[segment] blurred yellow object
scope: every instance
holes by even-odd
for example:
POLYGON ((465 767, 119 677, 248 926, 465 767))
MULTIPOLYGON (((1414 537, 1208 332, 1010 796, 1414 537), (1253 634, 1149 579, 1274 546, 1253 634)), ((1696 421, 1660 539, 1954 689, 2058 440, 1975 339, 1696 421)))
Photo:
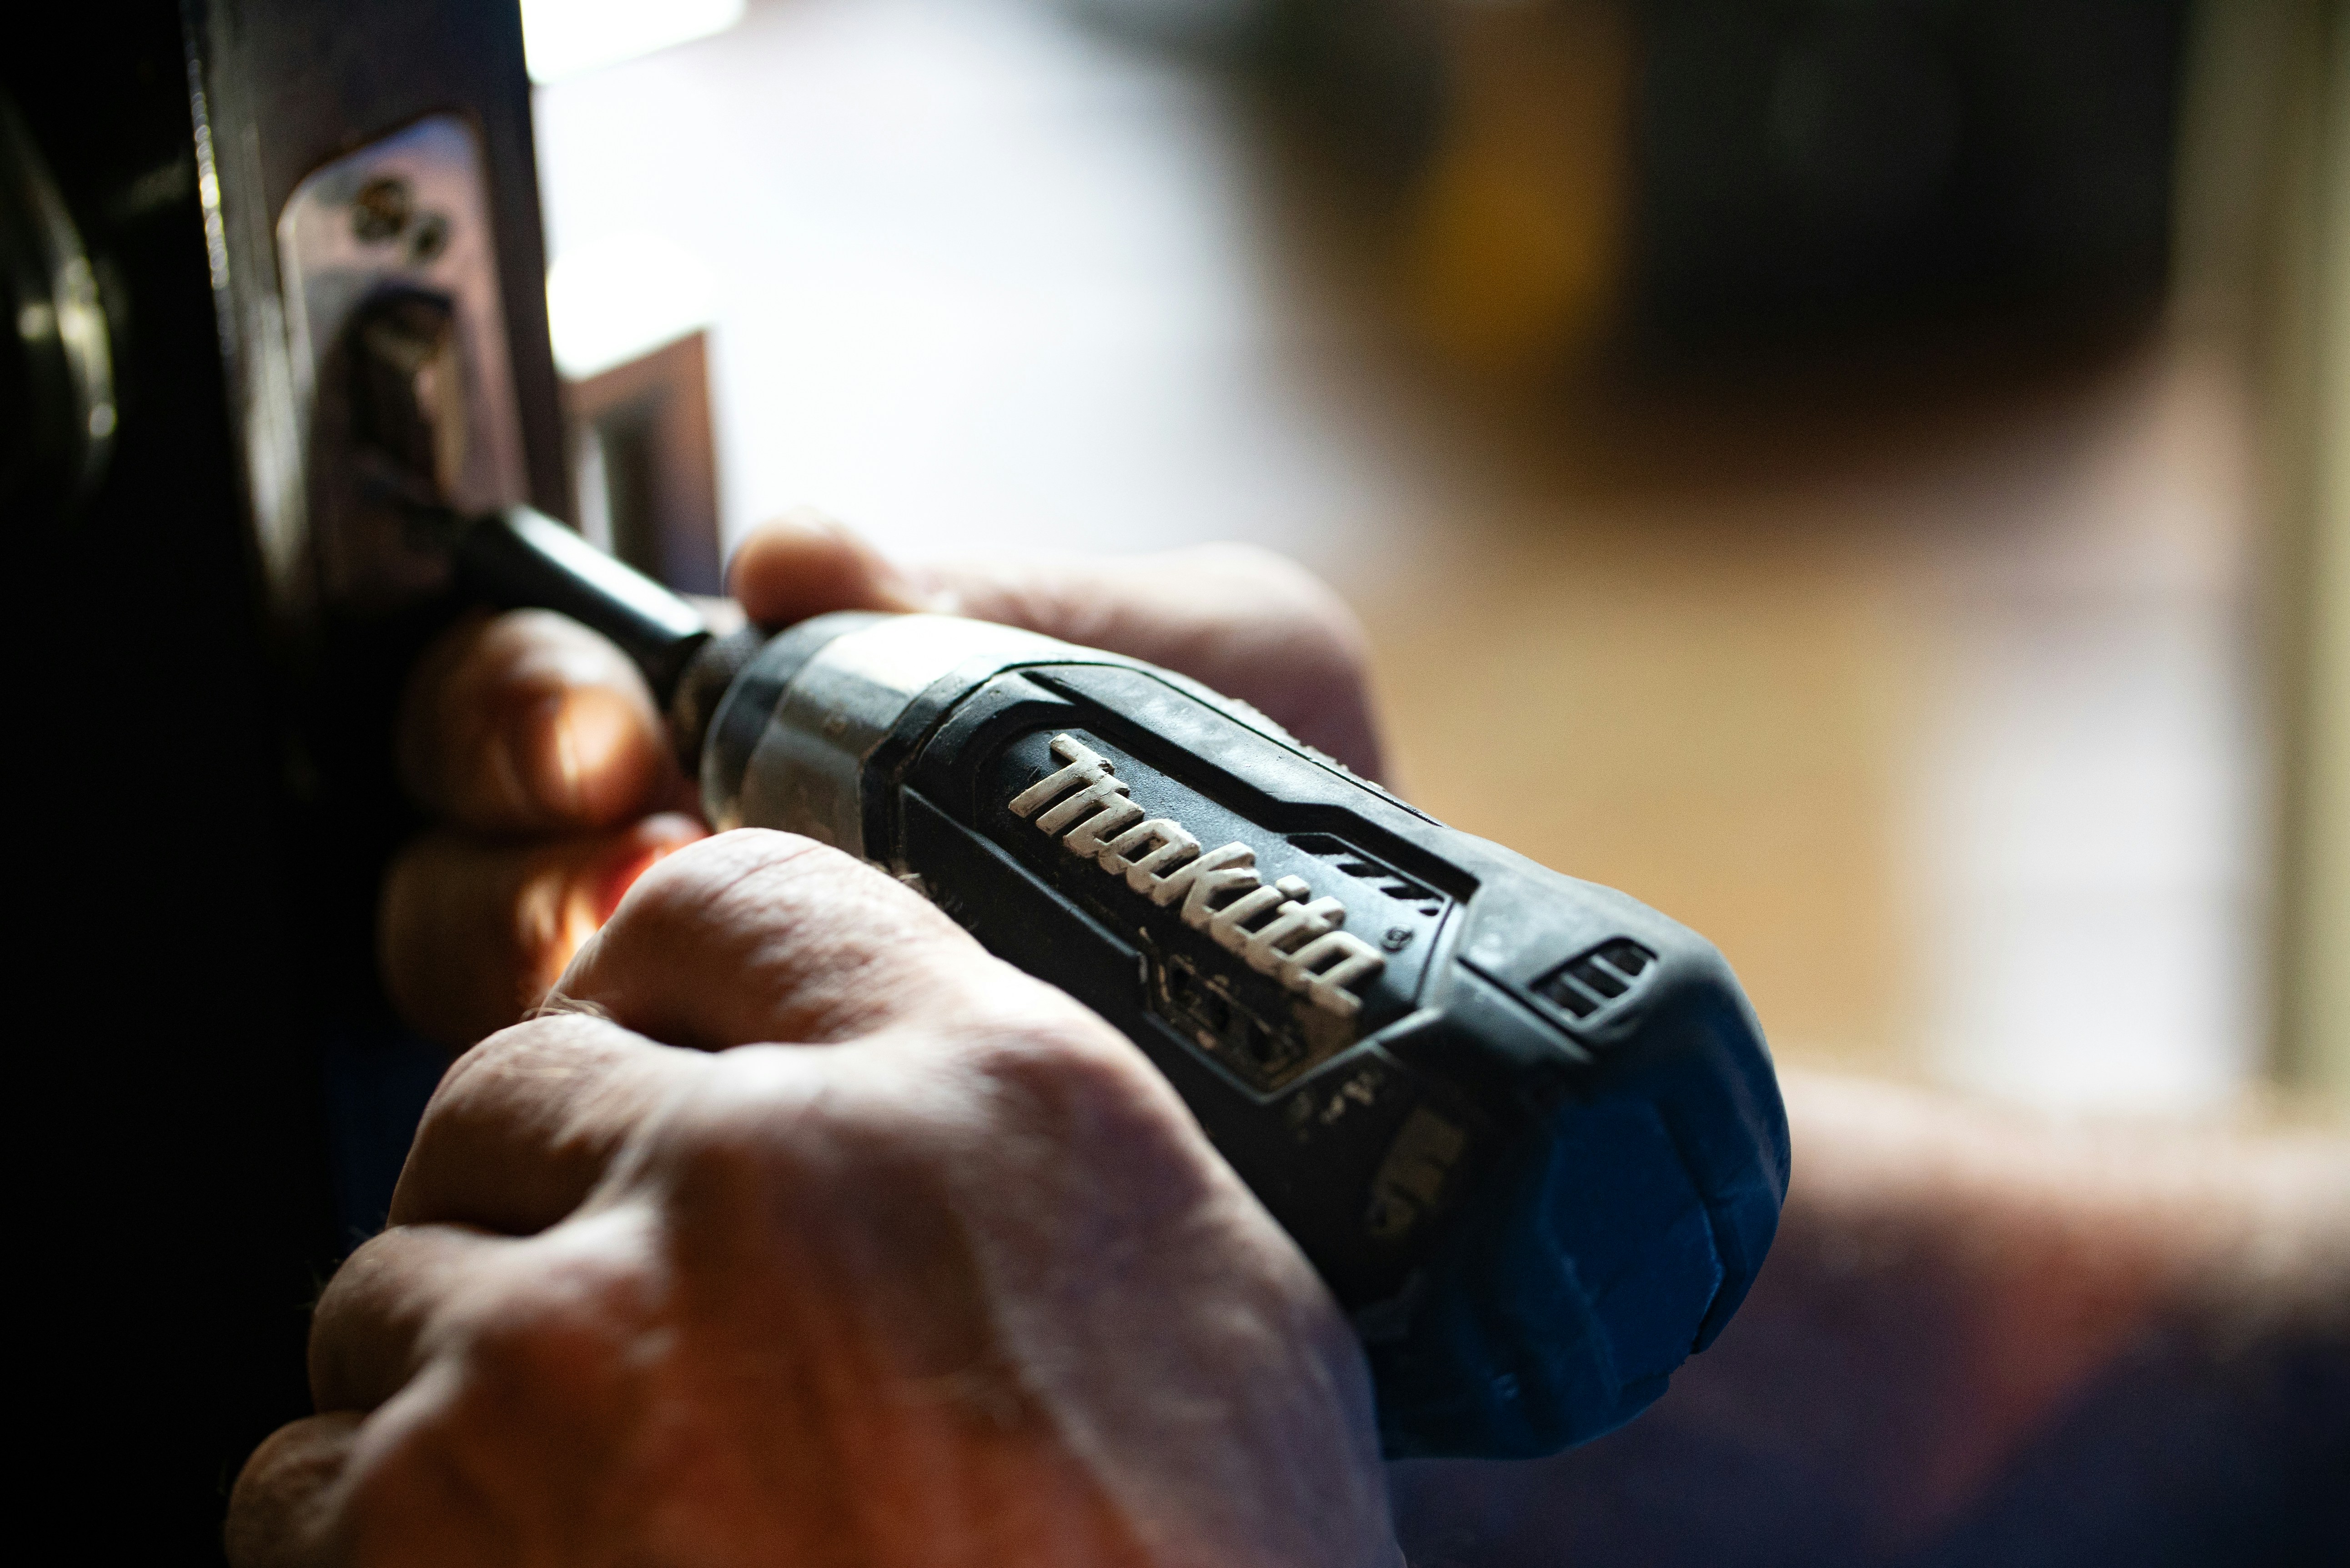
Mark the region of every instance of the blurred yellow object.
POLYGON ((2190 96, 2183 132, 2177 262, 2177 297, 2187 326, 2232 346, 2261 388, 2267 602, 2262 627, 2274 748, 2272 1068, 2289 1092, 2350 1111, 2350 9, 2325 0, 2208 0, 2199 8, 2189 57, 2190 96))
POLYGON ((1513 4, 1454 6, 1456 95, 1444 139, 1413 202, 1406 254, 1409 292, 1420 327, 1438 350, 1474 371, 1512 379, 1540 379, 1574 358, 1606 323, 1621 274, 1628 173, 1628 88, 1632 55, 1630 25, 1620 5, 1602 0, 1523 0, 1513 4))
POLYGON ((2278 502, 2282 690, 2285 712, 2283 827, 2279 867, 2282 947, 2279 1063, 2286 1081, 2338 1110, 2350 1110, 2350 8, 2306 1, 2282 8, 2291 28, 2279 122, 2280 164, 2287 172, 2280 196, 2269 360, 2280 469, 2271 485, 2278 502))

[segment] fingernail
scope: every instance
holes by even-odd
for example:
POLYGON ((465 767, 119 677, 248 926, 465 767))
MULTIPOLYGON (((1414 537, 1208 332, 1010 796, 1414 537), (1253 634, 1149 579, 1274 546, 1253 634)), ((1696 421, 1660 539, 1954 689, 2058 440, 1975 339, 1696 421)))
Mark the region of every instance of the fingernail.
POLYGON ((567 818, 582 818, 591 814, 593 787, 609 775, 629 734, 629 715, 619 699, 596 690, 570 691, 544 701, 532 709, 524 730, 532 797, 540 805, 567 818))
POLYGON ((868 547, 864 552, 870 597, 878 607, 908 612, 942 613, 946 607, 939 602, 940 596, 923 587, 887 557, 868 547))
POLYGON ((542 801, 538 780, 541 771, 536 759, 545 747, 543 735, 550 721, 545 711, 557 699, 548 699, 536 705, 494 730, 486 747, 486 763, 497 794, 509 803, 507 809, 527 814, 534 813, 542 801))
POLYGON ((894 587, 910 609, 930 614, 960 615, 964 613, 965 599, 958 587, 927 580, 928 573, 900 571, 893 566, 894 587))
POLYGON ((567 816, 577 812, 579 790, 579 748, 574 737, 569 701, 564 694, 539 699, 526 710, 515 728, 513 741, 516 777, 522 797, 529 805, 567 816))

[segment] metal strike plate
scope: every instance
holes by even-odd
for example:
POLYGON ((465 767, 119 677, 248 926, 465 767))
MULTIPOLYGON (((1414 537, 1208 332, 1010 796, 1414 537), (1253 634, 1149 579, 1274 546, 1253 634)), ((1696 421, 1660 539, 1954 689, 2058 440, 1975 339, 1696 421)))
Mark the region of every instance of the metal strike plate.
POLYGON ((448 571, 444 555, 419 533, 383 470, 384 442, 369 437, 368 388, 382 386, 386 367, 369 362, 363 324, 406 299, 446 308, 453 353, 426 413, 457 425, 434 431, 440 499, 469 514, 530 499, 520 416, 508 355, 483 151, 469 119, 441 113, 421 119, 311 172, 291 192, 276 225, 297 436, 305 459, 302 499, 320 596, 350 611, 391 607, 440 586, 448 571))

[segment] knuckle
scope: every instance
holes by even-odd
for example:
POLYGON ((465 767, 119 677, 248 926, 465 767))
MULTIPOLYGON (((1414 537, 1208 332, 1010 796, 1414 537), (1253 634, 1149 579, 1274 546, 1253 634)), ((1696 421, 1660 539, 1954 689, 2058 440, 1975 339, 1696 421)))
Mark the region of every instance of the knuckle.
POLYGON ((458 1147, 469 1146, 485 1122, 502 1119, 513 1106, 512 1085, 522 1079, 543 1092, 568 1075, 593 1070, 602 1053, 582 1048, 608 1046, 617 1027, 587 1012, 553 1014, 510 1026, 484 1039, 460 1056, 444 1074, 420 1118, 410 1158, 411 1168, 430 1171, 458 1147))
POLYGON ((700 1018, 734 1044, 760 1039, 845 1037, 954 989, 971 963, 985 961, 975 942, 920 897, 869 866, 803 836, 761 829, 740 829, 692 844, 655 865, 631 888, 597 940, 592 961, 575 971, 564 988, 586 995, 659 997, 670 1012, 700 1018))
POLYGON ((476 1121, 484 1080, 494 1072, 496 1063, 511 1046, 506 1036, 533 1026, 526 1024, 492 1035, 468 1050, 446 1071, 425 1106, 411 1140, 403 1179, 411 1182, 421 1175, 430 1175, 446 1163, 452 1146, 463 1140, 476 1121))
POLYGON ((432 1560, 481 1561, 477 1554, 484 1546, 515 1549, 497 1554, 511 1562, 520 1556, 516 1517, 504 1479, 482 1463, 483 1449, 507 1434, 502 1427, 484 1432, 445 1406, 429 1412, 403 1412, 393 1431, 382 1414, 369 1418, 335 1494, 335 1519, 326 1534, 336 1549, 319 1558, 366 1568, 432 1560))
POLYGON ((431 1331, 438 1345, 432 1366, 363 1423, 339 1490, 338 1534, 352 1561, 413 1561, 418 1542, 486 1543, 564 1529, 568 1521, 548 1515, 551 1490, 590 1499, 642 1428, 664 1368, 660 1326, 665 1289, 640 1214, 621 1210, 529 1243, 431 1331))
POLYGON ((467 1129, 477 1115, 488 1087, 515 1063, 544 1053, 548 1035, 561 1028, 563 1020, 522 1023, 494 1033, 468 1049, 446 1070, 423 1110, 411 1146, 411 1160, 426 1162, 451 1136, 467 1129))
POLYGON ((743 884, 785 881, 827 883, 859 867, 847 856, 800 836, 758 828, 744 828, 713 836, 671 855, 648 870, 629 890, 608 926, 615 940, 631 937, 662 939, 710 924, 718 907, 734 902, 743 884))
POLYGON ((398 1246, 392 1231, 383 1231, 366 1241, 343 1261, 325 1284, 313 1309, 307 1351, 309 1383, 314 1399, 322 1411, 363 1407, 369 1402, 352 1393, 349 1368, 354 1340, 371 1326, 370 1303, 381 1297, 387 1285, 398 1283, 399 1264, 388 1257, 398 1246))
POLYGON ((503 1289, 490 1291, 464 1324, 460 1358, 464 1375, 464 1403, 532 1424, 619 1419, 632 1406, 649 1371, 639 1351, 660 1315, 660 1282, 652 1252, 639 1242, 639 1228, 627 1214, 603 1216, 601 1223, 579 1223, 528 1244, 530 1255, 517 1258, 503 1289))
POLYGON ((739 1048, 713 1058, 695 1092, 651 1136, 682 1207, 702 1221, 719 1222, 763 1211, 773 1190, 789 1184, 820 1137, 827 1117, 821 1086, 825 1064, 795 1047, 754 1045, 739 1048))
POLYGON ((1197 1169, 1203 1146, 1188 1111, 1165 1080, 1130 1042, 1075 1003, 1035 1006, 1020 1017, 977 1020, 963 1029, 970 1061, 993 1091, 998 1108, 1014 1129, 1086 1159, 1097 1157, 1130 1167, 1149 1166, 1167 1177, 1197 1169))

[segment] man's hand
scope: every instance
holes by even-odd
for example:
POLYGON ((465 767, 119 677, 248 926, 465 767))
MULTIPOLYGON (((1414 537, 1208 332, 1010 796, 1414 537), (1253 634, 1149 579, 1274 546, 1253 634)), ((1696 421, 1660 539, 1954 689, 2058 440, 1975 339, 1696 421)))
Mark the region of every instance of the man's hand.
MULTIPOLYGON (((411 683, 400 719, 400 754, 408 786, 442 824, 404 850, 387 881, 380 927, 383 971, 393 999, 411 1024, 455 1049, 515 1021, 546 992, 569 957, 645 867, 704 833, 642 680, 611 644, 555 614, 525 611, 465 621, 431 649, 411 683)), ((734 556, 730 586, 754 621, 777 627, 834 609, 931 610, 996 620, 1157 662, 1248 702, 1358 771, 1377 777, 1381 762, 1363 683, 1363 635, 1347 607, 1302 568, 1263 551, 1225 545, 1126 559, 1041 557, 902 572, 838 528, 805 516, 755 531, 734 556)))
MULTIPOLYGON (((1416 1561, 2288 1561, 2304 1532, 2350 1530, 2332 1489, 2342 1455, 2345 1367, 2350 1366, 2350 1151, 2339 1141, 2088 1139, 1942 1098, 1797 1076, 1788 1084, 1796 1168, 1780 1241, 1741 1315, 1648 1417, 1587 1449, 1529 1465, 1425 1461, 1394 1468, 1397 1511, 1416 1561)), ((653 856, 702 833, 639 682, 608 646, 546 616, 462 628, 411 702, 404 753, 420 792, 452 826, 411 852, 387 901, 387 960, 395 994, 456 1044, 512 1021, 560 968, 617 890, 653 856)), ((577 1020, 517 1029, 471 1058, 435 1106, 435 1128, 491 1082, 533 1158, 417 1156, 397 1219, 472 1221, 510 1234, 542 1224, 599 1180, 604 1199, 529 1241, 476 1238, 477 1255, 522 1260, 501 1274, 442 1265, 464 1237, 408 1254, 387 1239, 337 1281, 320 1344, 398 1345, 393 1374, 426 1368, 364 1427, 352 1413, 302 1425, 258 1456, 239 1494, 239 1541, 317 1542, 349 1525, 390 1414, 473 1386, 498 1434, 495 1397, 476 1385, 451 1382, 468 1333, 500 1355, 520 1355, 571 1321, 523 1288, 564 1278, 554 1241, 689 1189, 619 1143, 593 1107, 658 1106, 660 1150, 766 1049, 700 1061, 577 1020), (425 1172, 440 1168, 444 1191, 525 1195, 515 1214, 421 1205, 425 1172), (666 1089, 629 1064, 659 1054, 715 1087, 666 1089), (474 1306, 401 1307, 442 1278, 474 1306), (558 1069, 554 1060, 580 1042, 591 1064, 558 1069)), ((1212 550, 1131 561, 1047 562, 901 575, 835 530, 786 524, 744 546, 733 569, 743 607, 764 623, 837 608, 933 608, 1002 620, 1149 659, 1254 703, 1308 741, 1375 774, 1378 760, 1361 684, 1361 639, 1350 618, 1305 576, 1254 551, 1212 550)), ((1014 1226, 1032 1203, 1046 1223, 1120 1234, 1115 1204, 1141 1189, 1008 1186, 987 1218, 1014 1226)), ((1315 1458, 1268 1400, 1228 1427, 1222 1456, 1278 1489, 1315 1458)), ((1030 1352, 1045 1355, 1065 1309, 1082 1366, 1102 1335, 1080 1268, 1049 1309, 1029 1297, 1030 1352)), ((1193 1272, 1191 1286, 1152 1274, 1156 1333, 1209 1314, 1222 1285, 1193 1272)), ((795 1190, 911 1191, 820 1152, 795 1190)), ((1135 1364, 1089 1407, 1149 1409, 1152 1381, 1198 1364, 1135 1364)), ((1219 1474, 1211 1419, 1184 1430, 1197 1441, 1165 1449, 1169 1476, 1219 1474)), ((660 1001, 686 1044, 754 1037, 696 1024, 709 1000, 660 1001)), ((636 920, 633 898, 577 974, 597 974, 636 920)), ((891 1046, 800 1054, 795 1060, 851 1060, 858 1051, 897 1066, 925 1059, 891 1046)), ((1355 1415, 1314 1440, 1355 1456, 1363 1439, 1355 1415)), ((736 840, 692 851, 651 875, 648 891, 736 840)), ((857 1298, 886 1327, 909 1287, 857 1298)), ((593 1405, 566 1422, 583 1444, 611 1426, 593 1405)), ((1262 1260, 1232 1275, 1238 1301, 1263 1300, 1262 1260)), ((823 1105, 847 1115, 874 1102, 826 1089, 823 1105)), ((1325 1560, 1344 1561, 1358 1537, 1336 1529, 1325 1560)), ((1019 1472, 1062 1487, 1058 1459, 1019 1472)), ((874 1121, 851 1146, 892 1147, 874 1121)), ((910 1104, 921 1127, 944 1098, 910 1104)), ((962 1064, 967 1046, 947 1044, 940 1059, 962 1064)))
POLYGON ((1130 1044, 1074 1002, 985 955, 967 935, 889 878, 807 840, 754 829, 693 845, 647 873, 576 958, 545 1016, 489 1039, 453 1067, 429 1108, 384 1232, 344 1265, 317 1309, 310 1363, 318 1416, 283 1429, 252 1459, 235 1490, 228 1542, 241 1567, 334 1562, 458 1563, 1394 1563, 1365 1370, 1349 1329, 1307 1264, 1211 1149, 1175 1096, 1130 1044))
POLYGON ((1589 1562, 1696 1568, 1756 1562, 1887 1568, 2009 1568, 2023 1563, 2222 1568, 2350 1563, 2350 1145, 2336 1135, 2061 1123, 1905 1086, 1785 1073, 1794 1171, 1777 1241, 1749 1297, 1714 1345, 1675 1374, 1671 1391, 1629 1427, 1585 1448, 1524 1464, 1422 1459, 1389 1468, 1394 1508, 1409 1560, 1516 1568, 1589 1562))

